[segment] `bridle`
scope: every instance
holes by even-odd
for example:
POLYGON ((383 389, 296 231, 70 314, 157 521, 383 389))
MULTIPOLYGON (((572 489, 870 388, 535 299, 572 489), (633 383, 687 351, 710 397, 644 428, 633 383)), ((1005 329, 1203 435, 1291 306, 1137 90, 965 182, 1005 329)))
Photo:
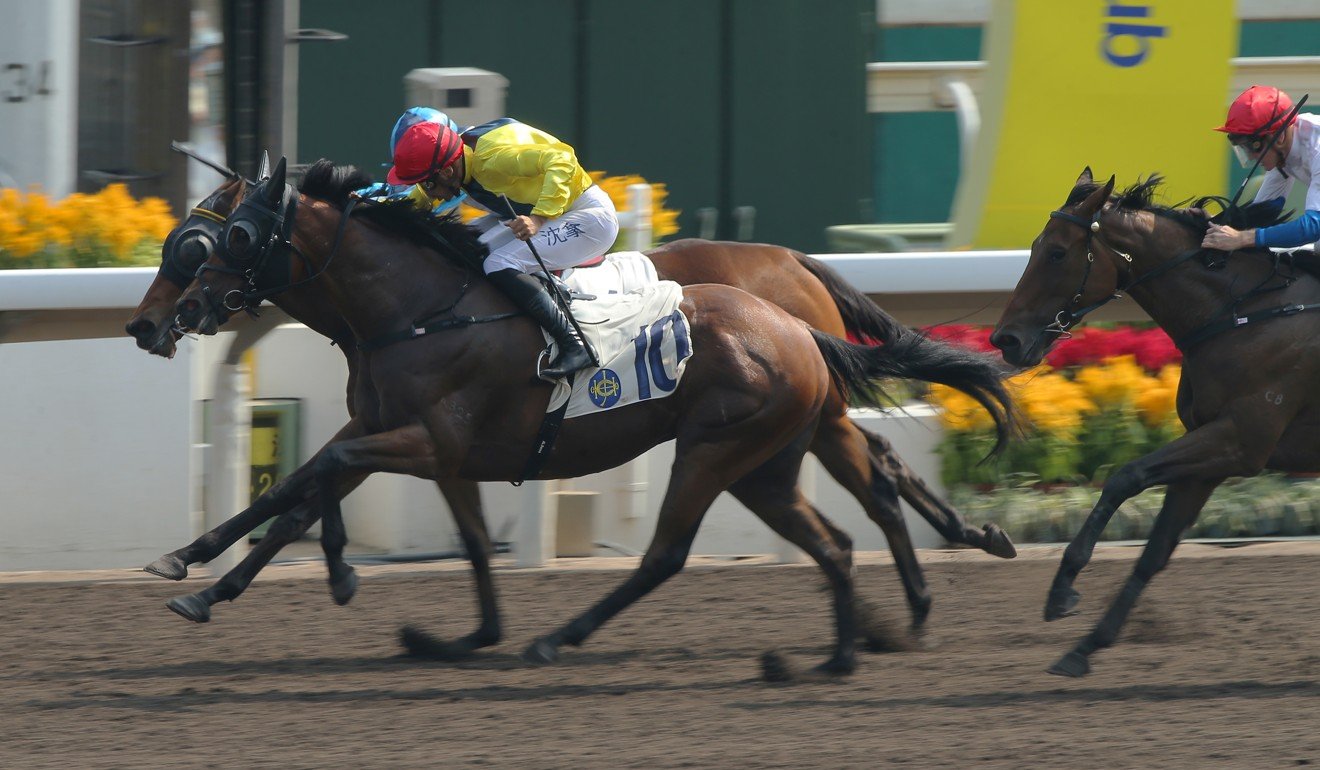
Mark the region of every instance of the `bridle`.
POLYGON ((312 262, 291 240, 301 195, 293 185, 285 184, 278 206, 272 208, 267 202, 266 191, 258 190, 248 197, 225 222, 220 238, 220 265, 205 263, 199 267, 195 276, 201 291, 214 313, 219 307, 231 313, 243 310, 255 316, 255 308, 262 300, 315 280, 330 267, 358 198, 351 198, 343 208, 331 250, 324 264, 317 270, 312 262), (203 279, 207 271, 239 276, 245 281, 245 287, 230 290, 221 297, 203 279), (302 261, 306 277, 296 281, 291 279, 294 254, 302 261))
POLYGON ((1050 218, 1060 219, 1083 228, 1086 234, 1086 264, 1080 284, 1069 302, 1069 307, 1059 311, 1052 323, 1044 328, 1044 333, 1058 334, 1061 340, 1072 337, 1068 330, 1085 316, 1114 300, 1123 299, 1124 293, 1145 282, 1161 275, 1202 253, 1204 249, 1199 247, 1183 252, 1173 259, 1159 265, 1135 279, 1131 277, 1132 255, 1121 251, 1101 239, 1099 235, 1101 229, 1100 218, 1106 209, 1102 205, 1089 220, 1061 209, 1050 212, 1050 218), (1095 260, 1093 242, 1111 251, 1126 263, 1126 270, 1122 272, 1114 292, 1101 300, 1075 310, 1068 309, 1081 304, 1095 260))

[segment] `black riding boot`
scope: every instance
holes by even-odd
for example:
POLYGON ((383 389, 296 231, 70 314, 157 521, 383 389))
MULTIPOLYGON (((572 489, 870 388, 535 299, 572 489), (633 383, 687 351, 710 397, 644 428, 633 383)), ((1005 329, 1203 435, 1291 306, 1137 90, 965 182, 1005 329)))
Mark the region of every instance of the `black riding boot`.
POLYGON ((1299 249, 1292 252, 1288 257, 1296 268, 1312 274, 1313 276, 1320 277, 1320 255, 1312 251, 1304 249, 1299 249))
POLYGON ((511 268, 506 268, 486 275, 489 280, 552 336, 558 346, 558 354, 549 367, 540 372, 545 377, 558 379, 587 366, 591 363, 591 356, 584 342, 579 336, 567 317, 539 279, 511 268))

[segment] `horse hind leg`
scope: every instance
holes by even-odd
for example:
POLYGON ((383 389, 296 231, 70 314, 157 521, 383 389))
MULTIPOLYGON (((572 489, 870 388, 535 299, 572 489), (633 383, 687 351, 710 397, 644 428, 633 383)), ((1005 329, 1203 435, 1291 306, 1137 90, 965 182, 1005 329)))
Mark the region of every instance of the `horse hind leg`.
POLYGON ((1012 559, 1018 554, 1008 533, 991 521, 979 529, 967 523, 958 511, 939 495, 902 460, 886 438, 854 424, 865 438, 879 471, 893 479, 903 499, 948 541, 973 546, 999 558, 1012 559))
POLYGON ((932 599, 898 502, 898 486, 879 461, 869 453, 867 436, 841 413, 836 419, 823 418, 814 438, 812 450, 832 477, 860 503, 867 514, 883 531, 905 591, 912 617, 912 628, 923 628, 931 607, 932 599))
MULTIPOLYGON (((858 628, 856 616, 851 539, 822 515, 802 494, 796 483, 795 470, 801 459, 801 448, 797 449, 795 458, 791 448, 734 484, 729 491, 779 535, 806 552, 824 572, 833 594, 836 641, 831 657, 815 668, 817 672, 829 675, 851 674, 855 667, 855 644, 858 628)), ((764 677, 770 681, 785 681, 793 677, 786 666, 771 652, 762 658, 764 677)))
POLYGON ((477 629, 466 636, 450 641, 439 639, 416 627, 408 626, 400 630, 400 638, 408 653, 416 657, 450 661, 469 657, 475 650, 497 644, 502 638, 501 622, 490 562, 493 549, 482 512, 479 488, 475 482, 451 479, 439 483, 440 490, 447 500, 472 567, 477 589, 478 607, 481 614, 481 622, 477 629))
MULTIPOLYGON (((577 646, 613 617, 682 570, 701 522, 719 493, 768 459, 775 433, 759 433, 748 427, 745 440, 692 440, 680 433, 666 494, 658 514, 656 531, 637 569, 618 587, 593 606, 557 630, 537 638, 523 651, 523 660, 535 663, 550 663, 558 660, 560 648, 565 644, 577 646)), ((795 449, 799 465, 807 433, 797 440, 802 444, 795 449)), ((787 477, 795 480, 798 470, 794 466, 787 477)))

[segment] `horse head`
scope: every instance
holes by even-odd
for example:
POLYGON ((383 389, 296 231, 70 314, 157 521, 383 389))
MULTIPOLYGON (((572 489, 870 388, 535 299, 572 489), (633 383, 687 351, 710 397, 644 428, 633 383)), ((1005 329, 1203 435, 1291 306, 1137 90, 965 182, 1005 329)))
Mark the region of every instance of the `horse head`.
POLYGON ((1084 315, 1105 302, 1116 293, 1120 277, 1117 267, 1107 258, 1113 250, 1096 245, 1107 203, 1114 187, 1114 177, 1103 185, 1095 184, 1089 166, 1083 170, 1064 205, 1051 215, 1043 230, 1033 242, 1028 263, 990 339, 1009 364, 1026 367, 1038 364, 1053 343, 1084 315))
POLYGON ((196 272, 196 278, 177 301, 175 308, 180 324, 207 334, 214 334, 233 312, 251 308, 260 302, 261 297, 256 295, 263 289, 287 283, 288 271, 268 270, 269 266, 289 263, 279 258, 280 252, 293 249, 289 239, 296 211, 298 192, 286 181, 287 161, 282 157, 274 170, 259 183, 248 197, 238 204, 220 225, 218 235, 196 272))
POLYGON ((169 233, 162 246, 161 264, 157 274, 125 327, 125 331, 136 340, 138 347, 154 355, 172 358, 176 351, 176 342, 183 333, 176 321, 175 305, 199 268, 215 251, 224 221, 237 207, 248 188, 248 181, 234 173, 218 188, 192 209, 186 218, 169 233))

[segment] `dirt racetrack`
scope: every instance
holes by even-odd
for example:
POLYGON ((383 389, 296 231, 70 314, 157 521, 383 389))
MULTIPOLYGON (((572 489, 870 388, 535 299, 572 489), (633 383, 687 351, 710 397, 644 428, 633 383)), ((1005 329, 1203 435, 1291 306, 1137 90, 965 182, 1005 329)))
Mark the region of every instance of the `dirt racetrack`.
MULTIPOLYGON (((857 674, 837 683, 769 685, 759 681, 758 655, 776 647, 804 665, 823 660, 829 638, 828 601, 814 567, 698 562, 550 668, 524 666, 517 654, 532 637, 567 619, 623 579, 623 571, 592 568, 498 571, 507 640, 492 651, 458 665, 399 658, 395 631, 409 621, 450 637, 471 630, 475 608, 468 573, 454 565, 364 568, 362 589, 350 607, 333 606, 316 565, 274 568, 235 604, 219 605, 210 625, 192 625, 163 608, 165 598, 205 586, 199 577, 180 585, 123 572, 114 580, 43 582, 52 576, 0 576, 0 768, 219 768, 624 767, 1273 768, 1320 764, 1320 545, 1258 544, 1234 549, 1187 545, 1148 591, 1119 647, 1095 655, 1093 675, 1077 681, 1048 676, 1043 670, 1089 627, 1136 557, 1136 548, 1103 548, 1080 579, 1083 614, 1046 625, 1040 607, 1060 549, 1027 549, 1012 563, 958 551, 922 553, 936 602, 930 625, 939 642, 932 650, 860 655, 857 674)), ((905 617, 901 590, 884 555, 865 555, 859 573, 859 588, 897 620, 905 617)))

